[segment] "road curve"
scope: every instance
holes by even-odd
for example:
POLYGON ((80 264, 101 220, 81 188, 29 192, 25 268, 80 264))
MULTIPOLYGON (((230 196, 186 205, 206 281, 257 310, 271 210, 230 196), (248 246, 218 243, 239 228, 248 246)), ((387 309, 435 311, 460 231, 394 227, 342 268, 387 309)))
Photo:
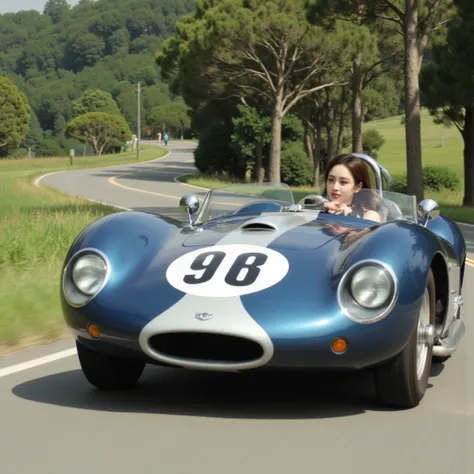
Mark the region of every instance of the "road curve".
MULTIPOLYGON (((0 472, 7 474, 39 473, 50 474, 160 473, 167 474, 307 474, 337 472, 372 474, 467 474, 474 472, 474 396, 473 354, 466 349, 474 345, 474 332, 468 323, 466 334, 457 353, 445 363, 434 365, 427 394, 419 407, 405 411, 391 410, 376 404, 373 384, 369 373, 338 375, 319 375, 312 380, 294 376, 246 376, 195 372, 148 366, 137 388, 125 393, 104 393, 93 389, 82 376, 76 356, 63 352, 74 346, 70 340, 0 358, 0 399, 2 410, 2 428, 0 438, 0 472)), ((187 144, 175 144, 171 156, 152 162, 104 169, 75 171, 47 176, 39 183, 91 199, 182 218, 177 206, 179 197, 188 191, 204 192, 175 183, 174 176, 192 171, 192 147, 187 144)), ((474 308, 474 292, 465 291, 464 320, 468 319, 474 308)), ((467 290, 474 287, 474 268, 467 267, 465 286, 467 290)))
POLYGON ((182 220, 187 218, 180 213, 178 204, 181 196, 191 191, 200 197, 205 195, 205 190, 175 182, 175 178, 181 175, 195 172, 193 153, 196 144, 189 142, 176 142, 169 144, 170 154, 157 160, 127 165, 113 166, 105 168, 87 169, 54 173, 46 176, 41 179, 39 184, 53 187, 63 192, 87 198, 96 201, 110 204, 129 209, 167 215, 182 220))

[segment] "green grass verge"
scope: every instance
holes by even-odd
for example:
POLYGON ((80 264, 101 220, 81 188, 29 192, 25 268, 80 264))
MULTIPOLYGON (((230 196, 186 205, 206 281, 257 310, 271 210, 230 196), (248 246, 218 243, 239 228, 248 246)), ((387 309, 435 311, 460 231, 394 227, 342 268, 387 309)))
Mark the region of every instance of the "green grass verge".
MULTIPOLYGON (((421 115, 422 162, 424 166, 433 165, 448 166, 461 177, 463 176, 463 152, 464 144, 460 133, 455 126, 444 128, 444 145, 441 146, 443 128, 433 123, 433 119, 427 110, 423 109, 421 115)), ((402 116, 391 117, 391 118, 373 121, 363 124, 363 130, 375 129, 385 137, 385 143, 378 152, 378 161, 388 169, 392 175, 406 173, 405 127, 401 122, 402 116)))
MULTIPOLYGON (((463 140, 458 130, 454 127, 444 128, 444 143, 441 147, 442 135, 442 126, 434 124, 432 119, 427 110, 422 110, 422 154, 423 166, 434 165, 447 166, 458 174, 463 184, 463 140)), ((392 175, 406 174, 405 129, 401 122, 402 117, 398 116, 363 124, 363 130, 376 129, 385 137, 385 143, 378 153, 378 161, 387 168, 392 175)), ((458 222, 474 224, 474 207, 462 207, 463 188, 456 192, 446 191, 439 192, 425 191, 425 197, 434 199, 439 203, 443 214, 458 222)), ((189 184, 212 189, 237 182, 216 176, 205 176, 198 174, 182 176, 180 180, 189 184)), ((316 190, 309 188, 292 188, 296 201, 306 194, 316 190)))
MULTIPOLYGON (((31 182, 38 176, 55 171, 112 166, 136 162, 136 153, 130 152, 100 157, 76 157, 71 167, 68 158, 25 159, 17 160, 0 160, 0 266, 0 353, 8 352, 13 348, 51 341, 67 334, 59 302, 59 285, 62 262, 70 245, 81 230, 96 219, 119 210, 109 206, 92 203, 84 199, 68 196, 45 187, 35 187, 31 182)), ((164 156, 168 152, 164 148, 144 145, 140 149, 140 163, 164 156)))

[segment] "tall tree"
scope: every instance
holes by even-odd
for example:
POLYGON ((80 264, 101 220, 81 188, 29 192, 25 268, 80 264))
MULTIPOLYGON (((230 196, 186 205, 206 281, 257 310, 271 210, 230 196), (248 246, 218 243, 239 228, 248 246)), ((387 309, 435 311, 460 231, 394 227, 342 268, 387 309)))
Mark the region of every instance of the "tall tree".
POLYGON ((49 16, 53 23, 57 23, 63 18, 65 13, 69 10, 70 6, 66 0, 48 0, 45 5, 43 12, 43 14, 49 16))
POLYGON ((403 36, 404 44, 404 85, 405 107, 406 156, 407 164, 407 192, 416 196, 418 200, 422 200, 424 196, 422 168, 420 97, 419 76, 422 67, 423 57, 433 31, 446 23, 453 16, 453 0, 366 0, 371 2, 374 12, 379 18, 395 23, 399 27, 398 31, 403 36))
MULTIPOLYGON (((337 77, 326 83, 314 83, 319 73, 334 71, 341 53, 336 42, 319 28, 308 23, 303 2, 299 0, 223 0, 201 0, 196 3, 196 13, 180 22, 176 27, 177 35, 165 43, 161 54, 157 58, 165 77, 176 71, 184 99, 188 98, 190 89, 196 92, 196 77, 212 82, 231 84, 240 95, 251 93, 265 97, 272 109, 272 134, 270 150, 269 181, 280 182, 280 168, 281 131, 283 118, 300 100, 320 90, 341 83, 337 77)), ((201 80, 198 85, 208 87, 201 80)))
POLYGON ((153 136, 158 132, 167 132, 173 137, 179 137, 183 138, 184 133, 190 126, 191 122, 188 112, 189 109, 184 102, 184 101, 180 100, 178 101, 153 107, 146 117, 146 123, 153 128, 153 136))
POLYGON ((363 91, 375 75, 379 75, 396 62, 397 57, 401 57, 401 47, 391 39, 392 31, 371 13, 371 0, 306 0, 309 20, 315 24, 321 23, 330 29, 337 28, 342 29, 350 58, 350 62, 346 65, 347 75, 351 84, 344 92, 351 96, 352 126, 352 152, 363 152, 362 136, 363 110, 363 91))
POLYGON ((474 24, 474 5, 472 0, 454 0, 458 10, 458 15, 448 26, 447 36, 436 43, 432 49, 432 58, 422 70, 420 81, 427 105, 436 122, 441 123, 447 121, 454 124, 461 134, 464 142, 464 192, 463 205, 474 206, 474 97, 472 92, 474 88, 474 52, 471 45, 472 35, 474 24))
POLYGON ((17 147, 26 135, 29 129, 30 110, 26 96, 16 88, 8 78, 4 77, 0 77, 0 148, 13 148, 17 147))
POLYGON ((114 115, 122 115, 116 103, 111 94, 102 90, 89 88, 84 93, 78 100, 73 103, 72 108, 74 117, 82 115, 91 112, 102 112, 114 115))
POLYGON ((96 155, 101 155, 107 149, 111 149, 115 147, 120 147, 123 142, 131 137, 131 132, 123 117, 99 112, 90 112, 75 118, 68 123, 65 128, 65 135, 69 138, 74 138, 84 143, 90 144, 93 148, 96 155))

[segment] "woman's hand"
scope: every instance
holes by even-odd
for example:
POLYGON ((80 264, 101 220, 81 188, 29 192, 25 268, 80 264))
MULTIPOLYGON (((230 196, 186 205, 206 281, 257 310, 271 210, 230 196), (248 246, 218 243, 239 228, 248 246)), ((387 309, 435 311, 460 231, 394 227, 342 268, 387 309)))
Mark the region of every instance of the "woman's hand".
POLYGON ((376 211, 370 210, 366 212, 364 216, 365 219, 372 220, 377 222, 381 222, 381 218, 379 214, 376 211))
POLYGON ((331 202, 327 202, 323 204, 325 208, 328 209, 328 213, 333 214, 338 214, 336 215, 342 214, 346 216, 352 213, 352 208, 343 203, 331 202))

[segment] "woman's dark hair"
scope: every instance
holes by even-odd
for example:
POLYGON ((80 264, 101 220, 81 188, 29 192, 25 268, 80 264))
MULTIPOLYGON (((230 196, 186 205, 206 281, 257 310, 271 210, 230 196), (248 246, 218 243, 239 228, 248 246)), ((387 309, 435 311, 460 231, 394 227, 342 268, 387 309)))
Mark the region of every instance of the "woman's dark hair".
MULTIPOLYGON (((330 171, 334 166, 341 165, 345 165, 349 170, 355 182, 355 186, 362 182, 362 188, 372 189, 368 168, 366 164, 362 159, 350 154, 342 154, 333 158, 329 163, 325 173, 325 183, 327 183, 330 171)), ((375 210, 376 204, 375 193, 372 197, 372 193, 365 193, 357 200, 357 204, 361 205, 366 209, 375 210)))
POLYGON ((362 159, 357 157, 350 154, 342 154, 333 158, 329 163, 327 169, 325 173, 325 183, 327 182, 330 172, 333 167, 337 165, 345 165, 349 170, 355 182, 355 186, 362 182, 362 188, 372 189, 368 169, 365 163, 362 159))

